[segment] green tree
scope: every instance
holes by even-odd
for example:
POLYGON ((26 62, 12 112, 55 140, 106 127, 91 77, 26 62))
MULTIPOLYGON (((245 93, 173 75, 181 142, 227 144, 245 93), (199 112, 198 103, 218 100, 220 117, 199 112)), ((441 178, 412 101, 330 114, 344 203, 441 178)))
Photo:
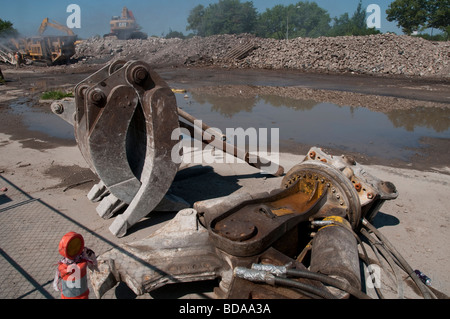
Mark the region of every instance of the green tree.
POLYGON ((176 38, 185 39, 186 37, 182 32, 171 30, 173 29, 169 28, 169 33, 164 37, 167 39, 176 38))
POLYGON ((391 3, 386 11, 388 21, 397 21, 397 26, 402 28, 402 31, 410 36, 414 31, 418 31, 419 29, 427 24, 427 18, 428 14, 427 9, 427 0, 396 0, 391 3))
POLYGON ((330 31, 329 35, 333 36, 337 36, 352 35, 353 29, 353 25, 350 18, 348 13, 345 13, 338 17, 333 18, 334 24, 333 22, 333 26, 330 31))
POLYGON ((428 0, 427 5, 427 10, 429 13, 429 15, 427 27, 439 29, 447 34, 447 39, 450 34, 450 0, 428 0))
POLYGON ((334 20, 333 26, 330 30, 329 36, 346 36, 353 35, 357 36, 362 35, 378 34, 381 32, 373 28, 367 28, 366 16, 367 18, 366 12, 362 6, 362 2, 360 1, 352 17, 350 18, 348 13, 345 13, 339 17, 335 17, 334 20))
POLYGON ((9 21, 5 20, 2 20, 0 17, 0 37, 14 37, 18 35, 18 34, 17 30, 13 28, 13 24, 9 21))
POLYGON ((272 8, 268 9, 258 17, 257 35, 261 37, 266 37, 279 39, 299 37, 318 37, 328 33, 331 19, 327 11, 320 7, 314 2, 297 2, 299 3, 286 6, 282 5, 277 5, 272 8))
POLYGON ((295 5, 290 5, 288 8, 289 13, 293 13, 292 19, 290 19, 289 34, 291 34, 295 37, 317 37, 326 35, 329 32, 331 19, 327 11, 319 6, 314 2, 299 2, 295 5))
POLYGON ((357 8, 352 17, 351 21, 355 27, 355 28, 363 30, 363 29, 367 28, 366 17, 366 12, 362 6, 362 1, 360 0, 358 4, 357 8))
POLYGON ((388 21, 397 21, 397 25, 402 28, 403 32, 409 35, 415 31, 420 31, 429 28, 435 28, 447 33, 447 38, 450 33, 450 0, 396 0, 390 4, 390 5, 386 12, 388 21))
POLYGON ((229 34, 254 33, 257 19, 257 12, 252 2, 245 2, 243 3, 239 0, 219 0, 218 3, 211 4, 207 7, 199 5, 192 9, 188 17, 188 23, 187 30, 193 30, 197 36, 208 36, 218 34, 229 34))
POLYGON ((282 39, 286 37, 287 11, 287 7, 283 5, 277 5, 272 8, 267 10, 263 13, 258 16, 258 19, 256 31, 256 35, 260 37, 269 38, 282 39))
POLYGON ((200 36, 204 36, 205 32, 204 24, 204 20, 203 18, 205 14, 205 7, 202 5, 198 5, 192 9, 187 19, 188 24, 186 28, 186 30, 190 30, 194 31, 195 34, 200 36))

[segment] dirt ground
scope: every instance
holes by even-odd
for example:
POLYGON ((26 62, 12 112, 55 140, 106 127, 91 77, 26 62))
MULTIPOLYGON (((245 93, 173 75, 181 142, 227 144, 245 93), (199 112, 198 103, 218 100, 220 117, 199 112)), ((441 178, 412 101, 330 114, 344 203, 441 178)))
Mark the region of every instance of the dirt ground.
MULTIPOLYGON (((98 178, 90 171, 80 153, 74 140, 55 138, 26 128, 23 124, 23 114, 9 113, 9 105, 14 101, 31 101, 33 108, 50 112, 49 104, 39 102, 39 95, 44 91, 57 88, 70 89, 100 66, 91 66, 78 71, 74 67, 36 68, 26 67, 18 70, 1 66, 7 83, 0 86, 0 174, 29 194, 66 213, 111 241, 121 244, 146 237, 168 217, 147 218, 124 238, 115 238, 108 230, 111 221, 101 219, 95 212, 96 205, 85 197, 98 178)), ((450 295, 450 230, 449 198, 450 190, 450 144, 448 140, 432 141, 428 156, 414 159, 409 163, 387 163, 357 153, 357 161, 361 159, 369 172, 377 177, 394 183, 400 194, 398 198, 385 204, 374 223, 392 242, 414 269, 419 269, 431 278, 433 287, 446 295, 450 295)), ((406 78, 378 78, 367 76, 298 74, 294 72, 239 70, 191 69, 176 68, 156 70, 173 86, 196 90, 219 91, 225 94, 233 94, 248 90, 248 94, 257 94, 258 90, 272 90, 274 94, 280 94, 336 103, 345 105, 360 104, 363 99, 377 100, 374 107, 397 107, 412 108, 418 105, 444 108, 450 110, 449 97, 450 87, 448 81, 439 79, 417 80, 406 78)), ((176 186, 176 194, 191 203, 204 199, 223 196, 235 192, 245 192, 251 189, 272 189, 279 186, 280 178, 262 178, 254 176, 255 170, 245 165, 215 164, 211 167, 205 166, 200 174, 195 173, 189 181, 185 179, 176 186)), ((286 170, 302 160, 304 155, 281 153, 280 160, 286 170)), ((419 297, 413 291, 410 298, 419 297)))

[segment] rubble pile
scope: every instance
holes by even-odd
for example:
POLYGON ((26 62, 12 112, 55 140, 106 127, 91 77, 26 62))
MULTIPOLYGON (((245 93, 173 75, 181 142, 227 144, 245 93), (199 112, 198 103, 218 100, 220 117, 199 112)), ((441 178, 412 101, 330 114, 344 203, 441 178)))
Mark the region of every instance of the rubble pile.
POLYGON ((119 40, 112 38, 92 38, 84 41, 77 45, 75 58, 80 59, 101 59, 113 57, 116 59, 141 59, 152 65, 165 66, 175 66, 199 64, 213 65, 219 63, 229 50, 241 44, 255 39, 253 36, 244 34, 239 36, 231 35, 221 35, 203 38, 204 37, 195 37, 190 39, 184 40, 178 38, 168 39, 151 37, 146 40, 119 40))
POLYGON ((447 77, 450 73, 450 42, 432 42, 421 38, 388 34, 364 36, 328 37, 312 38, 299 38, 288 40, 281 40, 257 38, 251 35, 220 35, 203 38, 199 37, 184 40, 180 39, 166 39, 153 37, 146 40, 130 40, 126 41, 109 39, 88 39, 77 46, 76 58, 102 57, 107 58, 132 58, 143 59, 152 65, 165 66, 198 65, 208 65, 220 67, 251 68, 262 69, 294 69, 315 72, 349 72, 361 74, 401 75, 429 77, 442 76, 447 77), (227 59, 227 54, 235 48, 251 42, 255 48, 245 58, 237 60, 227 59))
POLYGON ((380 34, 382 35, 359 36, 308 38, 299 38, 288 41, 279 41, 266 39, 264 44, 249 57, 240 63, 247 64, 252 68, 295 69, 330 72, 351 72, 363 74, 387 74, 417 76, 431 76, 448 73, 450 45, 446 43, 431 42, 420 38, 405 36, 399 36, 391 34, 380 34))

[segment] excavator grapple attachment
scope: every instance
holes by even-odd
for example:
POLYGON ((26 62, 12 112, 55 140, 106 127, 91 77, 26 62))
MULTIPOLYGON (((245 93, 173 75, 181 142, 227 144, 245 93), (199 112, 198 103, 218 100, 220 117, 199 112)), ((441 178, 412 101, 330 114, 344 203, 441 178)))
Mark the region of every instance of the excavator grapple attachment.
POLYGON ((75 101, 58 101, 52 107, 54 112, 71 120, 75 130, 75 135, 80 151, 92 170, 102 181, 89 192, 90 200, 100 202, 97 210, 100 216, 107 218, 119 210, 125 208, 124 212, 116 217, 110 228, 111 232, 117 236, 124 236, 129 228, 149 213, 159 204, 168 190, 179 168, 179 164, 171 160, 171 150, 177 147, 177 142, 170 138, 172 131, 180 127, 175 96, 166 83, 143 62, 133 61, 129 62, 117 61, 103 68, 76 86, 75 91, 75 101))
POLYGON ((119 237, 124 236, 128 229, 148 214, 161 202, 168 191, 180 166, 180 162, 172 159, 172 154, 182 154, 182 147, 178 140, 173 138, 173 133, 182 127, 190 132, 197 132, 202 141, 243 160, 252 166, 263 169, 263 164, 272 167, 274 176, 284 174, 284 169, 280 166, 257 157, 254 162, 250 161, 252 157, 246 152, 228 144, 205 124, 201 128, 195 125, 195 118, 177 107, 176 97, 165 81, 145 63, 140 61, 122 61, 118 60, 107 65, 77 85, 74 100, 58 101, 52 104, 52 111, 74 126, 76 140, 83 156, 91 169, 99 177, 100 182, 94 186, 88 196, 91 201, 98 202, 97 212, 103 219, 117 215, 110 228, 111 233, 119 237))

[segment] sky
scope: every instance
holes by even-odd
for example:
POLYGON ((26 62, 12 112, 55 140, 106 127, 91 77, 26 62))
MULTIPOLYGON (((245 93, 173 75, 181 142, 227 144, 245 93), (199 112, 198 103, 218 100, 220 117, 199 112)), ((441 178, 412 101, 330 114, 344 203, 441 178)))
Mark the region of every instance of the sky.
MULTIPOLYGON (((138 23, 142 27, 142 31, 149 35, 162 36, 166 34, 171 30, 187 34, 191 31, 186 31, 187 19, 191 9, 200 4, 207 6, 212 3, 217 3, 219 0, 161 0, 157 1, 151 0, 66 0, 0 0, 0 18, 12 22, 14 27, 25 37, 36 35, 42 20, 47 17, 64 25, 72 12, 66 12, 69 4, 77 4, 81 10, 81 28, 75 28, 74 32, 81 38, 87 38, 97 35, 103 35, 109 32, 109 22, 112 16, 120 16, 124 5, 133 12, 138 23)), ((308 2, 315 2, 329 13, 331 18, 339 16, 347 12, 352 15, 360 0, 311 0, 308 2)), ((402 34, 401 30, 397 27, 395 22, 387 22, 385 12, 392 0, 362 0, 364 9, 371 4, 378 4, 381 9, 381 32, 389 31, 402 34)), ((271 8, 277 4, 289 5, 299 2, 298 0, 253 0, 253 4, 259 13, 264 12, 267 8, 271 8)), ((59 31, 48 29, 45 34, 61 34, 59 31)))

